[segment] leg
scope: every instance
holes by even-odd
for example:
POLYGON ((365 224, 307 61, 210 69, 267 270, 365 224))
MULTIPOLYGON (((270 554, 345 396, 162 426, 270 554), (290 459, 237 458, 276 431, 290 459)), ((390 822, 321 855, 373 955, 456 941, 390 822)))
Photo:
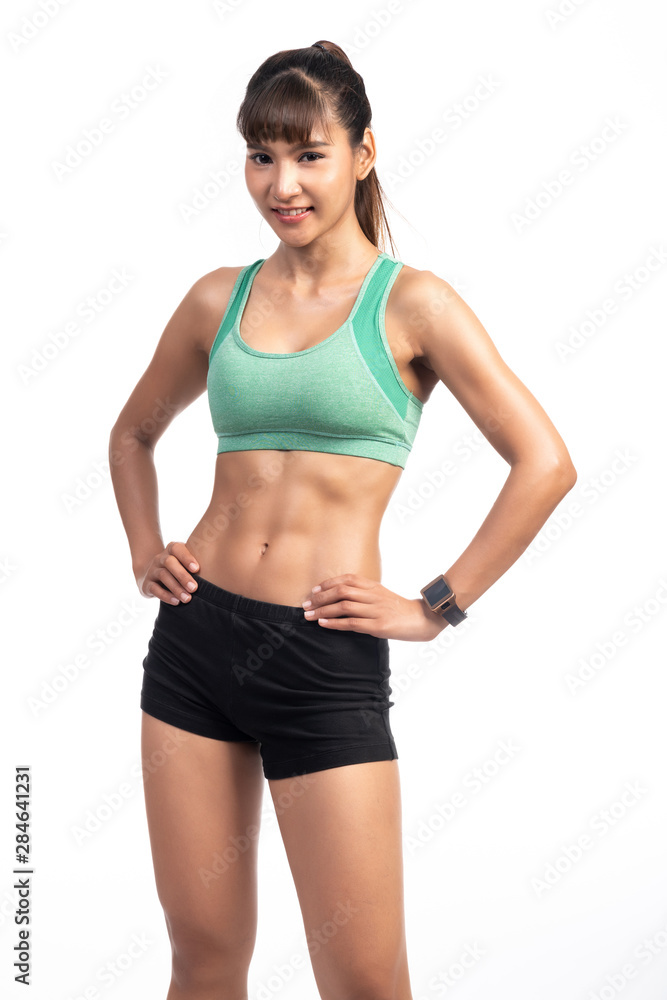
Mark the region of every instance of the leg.
POLYGON ((412 1000, 407 961, 404 915, 401 803, 398 764, 396 759, 333 767, 304 776, 308 781, 301 794, 290 795, 290 778, 268 780, 300 905, 315 977, 322 1000, 412 1000))
POLYGON ((247 1000, 247 974, 256 938, 257 916, 257 852, 264 778, 257 744, 217 740, 184 731, 142 712, 141 750, 144 767, 145 802, 158 897, 163 908, 172 949, 172 979, 166 1000, 247 1000))

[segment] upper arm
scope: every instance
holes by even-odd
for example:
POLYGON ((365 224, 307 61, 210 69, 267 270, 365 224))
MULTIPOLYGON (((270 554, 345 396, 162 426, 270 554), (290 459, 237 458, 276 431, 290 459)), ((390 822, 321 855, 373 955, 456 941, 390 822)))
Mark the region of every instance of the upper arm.
POLYGON ((422 358, 460 403, 483 434, 501 456, 509 463, 528 461, 551 467, 574 468, 565 444, 541 405, 505 362, 478 317, 450 284, 429 271, 417 271, 410 283, 412 326, 416 355, 422 358))
POLYGON ((111 432, 111 436, 131 434, 153 448, 173 418, 205 391, 208 369, 208 353, 222 318, 238 269, 224 267, 207 273, 192 285, 169 320, 161 335, 152 358, 121 411, 111 432))

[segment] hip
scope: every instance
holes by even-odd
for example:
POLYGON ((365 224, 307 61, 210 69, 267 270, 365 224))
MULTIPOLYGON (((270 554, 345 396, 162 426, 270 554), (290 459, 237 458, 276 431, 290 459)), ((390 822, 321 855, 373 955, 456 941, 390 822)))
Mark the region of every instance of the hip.
POLYGON ((250 691, 261 688, 264 694, 290 691, 293 698, 310 698, 315 687, 329 699, 352 694, 367 697, 370 701, 386 699, 390 691, 389 643, 387 639, 352 630, 329 630, 303 617, 302 607, 258 600, 222 588, 195 572, 198 587, 190 601, 175 606, 161 601, 150 641, 145 668, 191 684, 194 677, 204 684, 226 685, 229 694, 241 688, 250 691))

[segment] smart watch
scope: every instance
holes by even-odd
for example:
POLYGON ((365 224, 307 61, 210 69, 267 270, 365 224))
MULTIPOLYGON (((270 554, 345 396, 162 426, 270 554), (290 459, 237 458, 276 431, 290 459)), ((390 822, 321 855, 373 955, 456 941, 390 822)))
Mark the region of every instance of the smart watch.
POLYGON ((467 613, 456 605, 455 595, 442 573, 419 591, 432 611, 442 616, 450 624, 456 626, 467 618, 467 613))

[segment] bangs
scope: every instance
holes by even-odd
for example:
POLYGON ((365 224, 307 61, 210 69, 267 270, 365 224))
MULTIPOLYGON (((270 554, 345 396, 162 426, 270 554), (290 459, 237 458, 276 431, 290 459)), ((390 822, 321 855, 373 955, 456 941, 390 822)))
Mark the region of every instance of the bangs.
POLYGON ((331 113, 319 88, 300 71, 288 71, 277 76, 257 93, 248 96, 239 114, 237 126, 246 143, 283 141, 290 145, 309 142, 315 129, 321 128, 327 141, 332 141, 327 129, 331 113))

